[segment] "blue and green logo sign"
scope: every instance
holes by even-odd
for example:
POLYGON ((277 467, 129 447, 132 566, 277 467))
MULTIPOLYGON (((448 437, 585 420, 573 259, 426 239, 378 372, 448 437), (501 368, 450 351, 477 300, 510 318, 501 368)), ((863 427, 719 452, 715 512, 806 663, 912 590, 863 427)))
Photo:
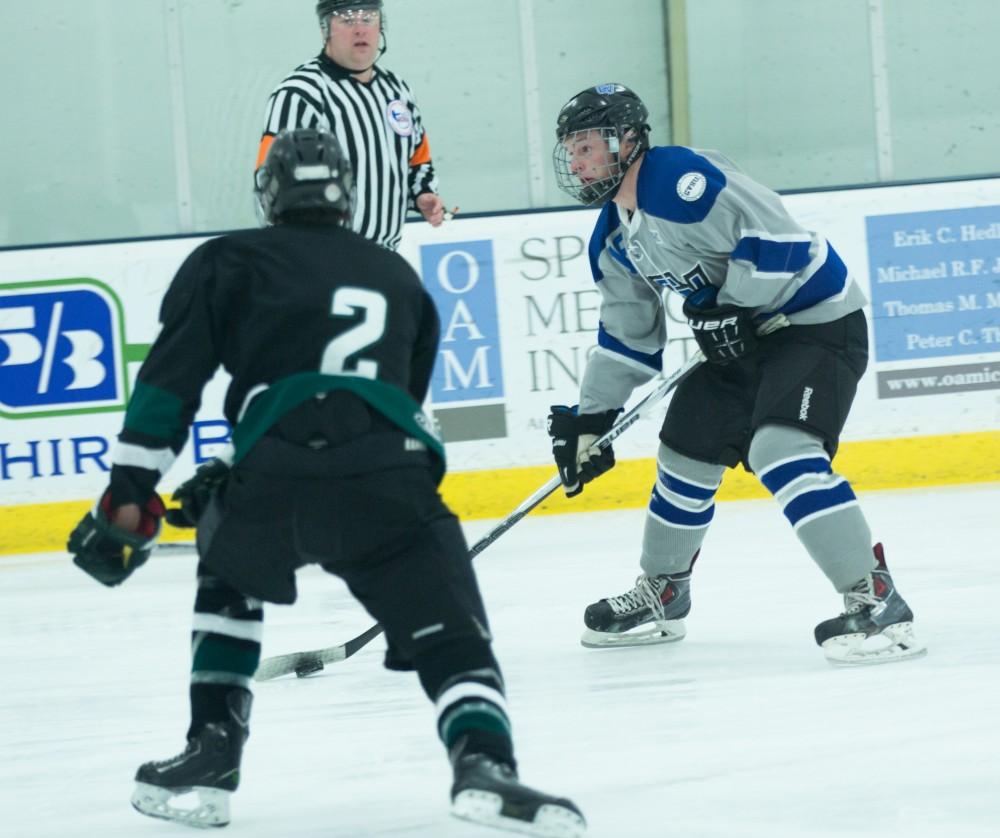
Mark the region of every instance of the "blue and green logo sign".
POLYGON ((0 415, 14 419, 123 410, 128 400, 127 362, 144 356, 148 346, 128 347, 125 342, 123 306, 110 287, 92 279, 65 279, 0 285, 0 415))

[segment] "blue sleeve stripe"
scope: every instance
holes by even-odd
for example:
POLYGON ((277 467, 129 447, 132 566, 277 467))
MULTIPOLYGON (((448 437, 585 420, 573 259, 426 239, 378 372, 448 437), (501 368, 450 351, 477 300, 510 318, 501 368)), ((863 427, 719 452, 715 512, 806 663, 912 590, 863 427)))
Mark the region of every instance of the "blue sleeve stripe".
POLYGON ((686 498, 699 501, 709 500, 715 495, 717 488, 707 488, 684 481, 662 469, 658 469, 659 482, 666 490, 686 498))
POLYGON ((843 292, 846 286, 848 274, 847 268, 832 246, 828 246, 828 254, 826 260, 805 282, 786 303, 779 308, 778 312, 788 315, 810 308, 843 292))
POLYGON ((637 362, 657 372, 662 371, 662 349, 652 354, 647 354, 631 349, 607 332, 603 322, 599 322, 598 345, 611 352, 637 362))
POLYGON ((797 273, 807 267, 810 261, 809 251, 812 239, 807 234, 803 240, 792 241, 763 238, 759 236, 745 235, 730 255, 733 260, 744 261, 753 265, 755 274, 789 276, 797 273))
POLYGON ((792 525, 796 526, 806 518, 843 505, 850 502, 856 502, 856 496, 846 479, 832 488, 810 491, 796 497, 787 504, 783 510, 786 517, 792 525))
POLYGON ((678 507, 662 497, 654 487, 650 500, 648 511, 651 515, 670 525, 691 528, 707 527, 714 517, 715 503, 711 504, 706 510, 694 513, 678 507))
POLYGON ((808 457, 785 462, 762 473, 759 478, 763 484, 772 495, 776 494, 795 480, 807 474, 832 473, 831 462, 823 457, 808 457))

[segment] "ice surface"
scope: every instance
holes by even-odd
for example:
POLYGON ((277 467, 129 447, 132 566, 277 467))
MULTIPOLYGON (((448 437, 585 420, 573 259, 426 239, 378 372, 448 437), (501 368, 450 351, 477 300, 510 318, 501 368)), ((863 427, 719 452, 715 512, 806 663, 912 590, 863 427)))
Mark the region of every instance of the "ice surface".
MULTIPOLYGON (((776 506, 769 500, 722 504, 696 570, 687 639, 677 644, 634 649, 586 650, 578 644, 585 604, 630 588, 636 574, 643 510, 526 518, 475 560, 506 677, 523 780, 574 799, 589 817, 591 836, 664 836, 668 838, 1000 836, 1000 485, 985 486, 867 494, 861 499, 901 590, 917 614, 916 629, 931 651, 925 659, 868 668, 836 669, 827 664, 812 639, 813 624, 840 611, 841 601, 802 551, 776 506)), ((139 762, 180 752, 187 719, 188 637, 195 561, 192 555, 153 559, 120 589, 103 590, 61 556, 0 559, 0 833, 11 838, 89 836, 105 838, 194 834, 138 815, 128 806, 133 773, 139 762)), ((228 835, 242 838, 500 835, 447 817, 449 770, 416 676, 383 670, 381 637, 356 656, 306 680, 288 678, 257 686, 252 730, 228 835)), ((267 610, 264 655, 343 642, 371 624, 338 580, 310 570, 301 576, 299 604, 267 610)), ((470 541, 493 522, 471 522, 470 541)))

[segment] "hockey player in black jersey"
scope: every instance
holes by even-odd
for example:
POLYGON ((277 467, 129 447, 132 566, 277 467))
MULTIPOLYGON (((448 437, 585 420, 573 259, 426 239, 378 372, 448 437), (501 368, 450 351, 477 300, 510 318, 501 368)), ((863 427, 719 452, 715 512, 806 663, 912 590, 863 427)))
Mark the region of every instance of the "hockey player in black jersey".
POLYGON ((873 546, 870 529, 849 481, 834 471, 832 461, 869 354, 864 294, 831 244, 820 234, 803 228, 787 212, 777 194, 749 177, 719 152, 649 145, 648 110, 637 95, 621 84, 606 84, 580 91, 559 111, 553 159, 558 185, 580 202, 601 208, 587 251, 601 300, 597 345, 583 373, 578 409, 555 405, 548 420, 554 455, 568 496, 615 464, 611 449, 598 450, 593 443, 608 429, 633 389, 660 373, 666 338, 665 292, 683 297, 683 312, 707 361, 677 386, 660 432, 656 476, 649 502, 638 579, 631 591, 597 601, 585 609, 583 645, 608 647, 681 640, 691 603, 691 571, 715 512, 714 498, 726 469, 744 464, 774 496, 806 551, 844 598, 845 613, 816 625, 814 637, 830 661, 841 665, 912 659, 925 651, 912 632, 913 615, 890 577, 881 544, 873 546))
POLYGON ((351 167, 333 135, 302 128, 278 134, 257 177, 257 196, 268 228, 218 237, 199 246, 181 266, 162 303, 162 330, 141 369, 113 457, 110 485, 69 537, 74 563, 105 585, 119 585, 149 557, 165 512, 155 486, 184 444, 204 386, 220 365, 232 376, 224 413, 234 428, 231 470, 215 461, 178 492, 184 517, 197 522, 198 568, 192 640, 191 711, 186 750, 170 759, 140 766, 132 803, 143 814, 198 826, 222 826, 229 822, 229 797, 239 784, 242 751, 250 730, 251 680, 260 659, 263 602, 293 603, 297 568, 313 562, 344 579, 353 595, 386 630, 389 668, 414 670, 436 709, 438 731, 453 764, 452 814, 478 823, 543 836, 582 836, 586 824, 574 803, 527 788, 518 782, 502 675, 492 651, 488 623, 460 525, 436 491, 445 467, 444 450, 421 409, 437 351, 439 324, 433 302, 403 258, 349 231, 353 191, 351 167), (185 809, 176 798, 197 791, 198 805, 185 809))

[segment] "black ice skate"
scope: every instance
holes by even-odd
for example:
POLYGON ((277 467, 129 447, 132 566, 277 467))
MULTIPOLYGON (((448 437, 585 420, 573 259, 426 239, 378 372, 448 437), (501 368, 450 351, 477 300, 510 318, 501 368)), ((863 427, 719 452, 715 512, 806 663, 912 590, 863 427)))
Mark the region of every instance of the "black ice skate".
POLYGON ((131 801, 134 808, 144 814, 197 827, 223 827, 230 822, 229 797, 239 784, 239 768, 247 729, 236 723, 221 722, 206 724, 197 735, 189 738, 187 748, 179 755, 168 760, 145 763, 138 770, 136 776, 137 785, 131 801), (189 801, 176 801, 181 796, 188 796, 189 801))
POLYGON ((683 619, 690 612, 690 570, 681 573, 651 577, 639 576, 633 589, 622 595, 601 600, 587 607, 584 616, 586 629, 581 638, 582 646, 593 648, 657 644, 681 640, 687 634, 683 619))
POLYGON ((815 628, 815 638, 830 662, 839 665, 848 665, 890 662, 920 656, 926 653, 926 648, 916 640, 913 634, 913 613, 896 589, 887 568, 882 545, 877 543, 873 550, 877 563, 876 568, 844 595, 846 611, 838 617, 824 621, 815 628))
POLYGON ((451 758, 454 771, 454 781, 451 791, 451 812, 455 817, 482 825, 537 836, 549 836, 553 838, 576 838, 586 833, 586 823, 580 810, 569 800, 548 795, 525 786, 519 782, 516 771, 509 765, 483 753, 466 751, 467 741, 463 736, 451 749, 451 758))

